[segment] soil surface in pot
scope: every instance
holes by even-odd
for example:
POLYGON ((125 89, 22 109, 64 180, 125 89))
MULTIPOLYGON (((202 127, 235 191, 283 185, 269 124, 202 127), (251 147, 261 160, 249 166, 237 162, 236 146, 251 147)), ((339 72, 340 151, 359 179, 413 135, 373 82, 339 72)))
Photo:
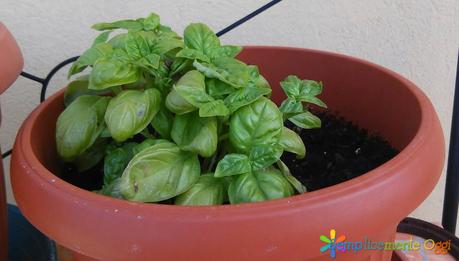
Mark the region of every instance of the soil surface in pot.
MULTIPOLYGON (((308 191, 312 191, 337 184, 361 175, 371 170, 388 161, 398 153, 389 143, 379 136, 371 134, 366 130, 362 129, 350 122, 334 114, 322 113, 315 113, 322 121, 322 127, 317 129, 304 129, 298 128, 287 122, 287 126, 298 133, 303 140, 306 147, 306 157, 303 159, 296 159, 296 155, 286 152, 283 153, 282 159, 289 168, 292 174, 306 186, 308 191)), ((103 160, 95 167, 80 174, 72 165, 66 165, 61 175, 62 178, 68 182, 86 190, 100 190, 103 184, 103 160)), ((135 141, 140 142, 139 137, 134 137, 135 141)))
POLYGON ((321 128, 315 129, 300 129, 287 121, 287 126, 298 133, 301 137, 306 147, 306 157, 303 159, 297 159, 295 154, 284 152, 282 159, 289 168, 291 173, 307 187, 308 191, 312 191, 334 185, 343 182, 361 175, 383 164, 395 156, 399 152, 381 137, 370 133, 366 130, 360 128, 354 124, 334 114, 320 114, 315 113, 322 120, 322 124, 321 128))

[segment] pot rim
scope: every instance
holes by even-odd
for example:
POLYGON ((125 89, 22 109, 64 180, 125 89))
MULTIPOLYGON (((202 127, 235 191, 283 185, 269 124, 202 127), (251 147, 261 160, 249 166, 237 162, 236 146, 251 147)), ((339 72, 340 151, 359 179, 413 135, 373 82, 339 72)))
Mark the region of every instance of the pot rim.
POLYGON ((434 108, 426 96, 416 85, 397 73, 374 63, 350 56, 326 51, 303 48, 275 46, 244 46, 244 49, 261 49, 299 51, 307 51, 311 53, 325 55, 348 60, 371 67, 401 82, 417 100, 421 113, 421 120, 415 135, 411 140, 395 157, 376 168, 371 170, 360 176, 335 185, 314 191, 285 198, 271 200, 267 201, 232 205, 204 206, 181 206, 151 203, 134 202, 113 198, 82 189, 63 180, 48 170, 36 156, 28 141, 33 137, 32 130, 37 118, 48 106, 52 102, 64 93, 65 88, 52 95, 36 108, 27 118, 17 136, 19 146, 15 146, 29 162, 39 178, 61 192, 84 201, 100 204, 109 204, 115 208, 124 209, 133 207, 151 211, 169 211, 183 214, 190 213, 221 213, 225 214, 236 213, 244 213, 248 215, 256 213, 259 217, 260 213, 273 214, 271 210, 275 211, 282 209, 284 214, 295 210, 294 206, 324 202, 326 198, 342 198, 359 191, 362 186, 369 187, 382 185, 385 181, 405 173, 396 170, 401 168, 414 157, 418 148, 423 145, 428 137, 432 127, 429 123, 435 118, 434 108), (258 212, 262 209, 266 212, 258 212))

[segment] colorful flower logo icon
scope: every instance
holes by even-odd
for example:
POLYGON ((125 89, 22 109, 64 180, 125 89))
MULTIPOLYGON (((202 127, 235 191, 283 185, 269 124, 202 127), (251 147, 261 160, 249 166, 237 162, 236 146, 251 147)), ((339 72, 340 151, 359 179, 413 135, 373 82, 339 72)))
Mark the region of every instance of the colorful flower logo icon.
POLYGON ((336 237, 336 233, 335 229, 331 229, 330 232, 330 238, 326 237, 328 236, 321 235, 320 238, 321 241, 327 243, 327 244, 321 247, 320 250, 322 253, 328 250, 330 250, 330 257, 334 259, 336 256, 336 250, 343 252, 347 251, 346 250, 345 246, 343 244, 339 244, 344 241, 345 241, 345 237, 346 236, 342 235, 337 238, 336 237))

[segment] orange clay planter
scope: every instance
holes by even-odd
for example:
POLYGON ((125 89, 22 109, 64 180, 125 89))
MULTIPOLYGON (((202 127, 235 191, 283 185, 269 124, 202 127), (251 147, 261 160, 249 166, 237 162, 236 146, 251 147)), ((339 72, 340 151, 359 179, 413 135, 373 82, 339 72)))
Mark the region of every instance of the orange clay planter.
MULTIPOLYGON (((14 38, 5 26, 0 21, 0 94, 4 92, 16 79, 20 73, 23 67, 23 58, 19 48, 14 38)), ((0 260, 7 260, 8 257, 7 252, 7 214, 6 201, 5 184, 2 159, 0 154, 0 260)), ((0 116, 0 122, 1 120, 1 114, 0 116)))
MULTIPOLYGON (((302 78, 322 80, 327 88, 321 97, 333 111, 369 130, 379 133, 401 152, 387 163, 361 176, 334 186, 297 196, 258 203, 209 207, 188 207, 137 203, 114 199, 83 190, 58 178, 59 169, 54 137, 56 118, 63 109, 63 91, 58 92, 43 103, 28 117, 18 134, 13 152, 11 172, 15 197, 23 214, 39 229, 59 244, 76 252, 73 256, 81 261, 86 256, 103 260, 329 260, 329 254, 318 251, 324 245, 319 239, 319 235, 327 235, 332 227, 348 241, 363 241, 366 235, 371 241, 390 241, 394 239, 397 224, 423 201, 433 189, 441 174, 444 158, 444 139, 437 115, 427 97, 412 83, 395 73, 376 65, 351 57, 313 50, 277 47, 247 47, 239 57, 247 63, 259 65, 261 73, 273 84, 273 99, 278 102, 282 99, 278 82, 289 74, 295 74, 302 78)), ((390 260, 392 253, 388 251, 361 251, 356 254, 351 252, 337 254, 340 260, 390 260)))

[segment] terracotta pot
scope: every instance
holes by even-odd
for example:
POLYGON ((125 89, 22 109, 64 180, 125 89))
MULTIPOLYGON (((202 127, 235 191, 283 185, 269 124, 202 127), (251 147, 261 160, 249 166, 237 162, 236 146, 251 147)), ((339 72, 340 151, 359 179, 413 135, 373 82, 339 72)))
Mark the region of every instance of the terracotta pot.
POLYGON ((23 58, 20 50, 14 38, 8 30, 3 23, 0 22, 0 94, 2 93, 15 81, 22 70, 23 66, 23 58))
MULTIPOLYGON (((344 235, 347 241, 361 241, 366 236, 373 241, 393 241, 398 223, 421 203, 433 189, 441 174, 444 158, 444 139, 438 118, 430 101, 414 84, 393 72, 371 63, 347 56, 314 50, 277 47, 247 47, 239 57, 248 63, 259 65, 261 71, 273 86, 273 98, 278 103, 282 98, 278 82, 289 74, 296 74, 303 78, 322 80, 325 86, 323 97, 330 109, 366 128, 382 135, 401 151, 396 157, 383 165, 359 177, 328 188, 288 198, 258 203, 209 207, 183 207, 168 205, 135 203, 111 198, 80 189, 58 178, 59 171, 54 139, 56 118, 63 109, 63 91, 58 92, 43 103, 27 118, 17 136, 12 159, 12 181, 15 197, 22 212, 36 227, 63 246, 82 255, 104 260, 329 260, 329 254, 318 251, 324 245, 319 239, 320 235, 328 235, 331 228, 344 235)), ((340 260, 389 260, 392 253, 388 251, 361 251, 357 253, 338 253, 340 260)))
MULTIPOLYGON (((22 70, 23 66, 23 58, 19 48, 14 38, 5 26, 0 21, 0 94, 4 92, 16 79, 22 70)), ((0 260, 7 260, 7 220, 6 196, 4 176, 3 169, 3 165, 1 157, 1 150, 0 152, 0 260)), ((1 114, 0 116, 0 123, 1 121, 1 114)))

